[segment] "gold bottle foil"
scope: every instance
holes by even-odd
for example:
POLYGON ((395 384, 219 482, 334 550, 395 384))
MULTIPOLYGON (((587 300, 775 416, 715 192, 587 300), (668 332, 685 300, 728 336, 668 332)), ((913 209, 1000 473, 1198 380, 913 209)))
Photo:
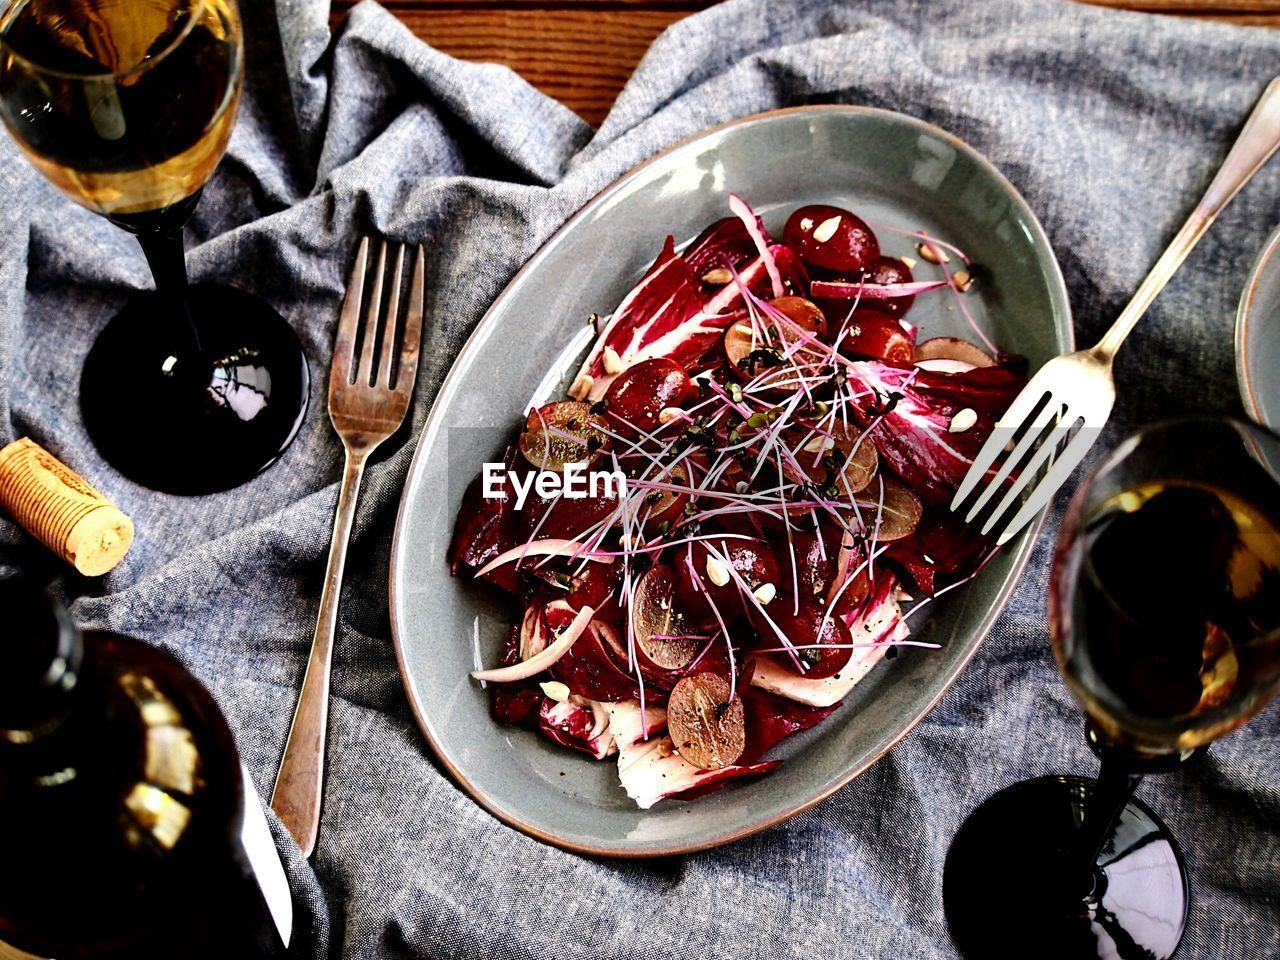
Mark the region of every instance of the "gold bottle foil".
POLYGON ((30 534, 86 576, 101 576, 116 566, 130 547, 135 532, 132 521, 81 477, 29 438, 23 438, 0 449, 0 505, 30 534))
POLYGON ((0 941, 0 960, 41 960, 41 958, 21 951, 0 941))

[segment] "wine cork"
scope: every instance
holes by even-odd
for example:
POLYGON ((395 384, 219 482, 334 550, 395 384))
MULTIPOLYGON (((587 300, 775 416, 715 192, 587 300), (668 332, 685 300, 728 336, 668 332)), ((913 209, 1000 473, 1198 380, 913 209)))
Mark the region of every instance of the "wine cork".
POLYGON ((29 438, 22 438, 0 449, 0 504, 30 534, 86 576, 99 576, 111 570, 120 562, 132 543, 134 532, 132 521, 85 480, 29 438))

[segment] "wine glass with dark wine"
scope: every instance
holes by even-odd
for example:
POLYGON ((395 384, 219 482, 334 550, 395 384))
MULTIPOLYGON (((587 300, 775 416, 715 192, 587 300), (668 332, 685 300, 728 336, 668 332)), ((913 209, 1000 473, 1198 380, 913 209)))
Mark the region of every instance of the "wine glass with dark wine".
POLYGON ((66 195, 137 236, 151 268, 157 289, 133 296, 100 333, 85 361, 79 389, 86 429, 105 458, 131 479, 161 491, 192 494, 226 489, 248 480, 277 459, 295 436, 307 406, 310 376, 301 345, 287 322, 262 300, 229 286, 204 284, 189 288, 181 233, 228 144, 243 78, 243 41, 236 0, 12 0, 0 15, 0 116, 31 163, 66 195))
POLYGON ((1088 740, 1102 762, 1097 781, 1067 776, 1044 777, 1016 784, 990 797, 964 822, 949 851, 944 874, 944 906, 954 942, 965 957, 1164 959, 1171 955, 1182 937, 1189 901, 1185 864, 1175 840, 1158 816, 1132 795, 1145 774, 1170 771, 1195 758, 1210 742, 1245 724, 1280 688, 1280 477, 1280 438, 1256 426, 1224 418, 1191 418, 1154 425, 1122 443, 1080 486, 1063 521, 1050 587, 1049 608, 1053 648, 1061 672, 1086 714, 1088 740))

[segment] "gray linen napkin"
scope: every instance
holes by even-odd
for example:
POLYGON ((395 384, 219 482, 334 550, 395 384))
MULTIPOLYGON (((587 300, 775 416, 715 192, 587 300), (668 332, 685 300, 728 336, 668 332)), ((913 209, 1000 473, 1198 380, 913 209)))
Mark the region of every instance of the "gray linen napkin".
MULTIPOLYGON (((965 0, 734 0, 682 22, 658 40, 598 132, 503 68, 460 63, 421 44, 391 14, 367 1, 330 37, 324 0, 245 1, 249 40, 249 92, 229 152, 188 231, 192 279, 221 279, 266 297, 295 324, 317 373, 326 370, 340 293, 358 232, 373 230, 428 245, 432 258, 424 364, 413 420, 415 433, 456 350, 500 287, 574 209, 633 164, 707 125, 780 105, 845 101, 887 107, 925 118, 967 139, 1007 174, 1042 219, 1068 279, 1080 337, 1089 342, 1109 322, 1198 197, 1265 82, 1280 70, 1280 34, 1035 0, 980 4, 965 0)), ((299 913, 298 957, 951 957, 941 906, 941 861, 960 820, 989 793, 1024 776, 1094 770, 1076 708, 1055 672, 1045 633, 1044 594, 1055 515, 1010 606, 960 681, 915 733, 860 779, 810 813, 730 848, 661 863, 596 862, 551 849, 497 823, 439 773, 409 713, 390 646, 386 593, 389 534, 412 446, 406 443, 371 471, 357 523, 337 651, 325 819, 313 868, 282 838, 299 913)), ((99 583, 70 578, 8 522, 0 522, 0 573, 21 567, 59 581, 81 623, 135 634, 174 652, 216 692, 262 794, 270 792, 311 638, 340 467, 340 448, 317 396, 301 434, 280 464, 240 490, 194 500, 160 495, 129 484, 102 464, 79 423, 77 374, 94 334, 130 292, 151 282, 133 239, 55 193, 0 137, 0 441, 30 434, 100 484, 139 522, 139 541, 123 565, 99 583)), ((1274 706, 1190 771, 1148 781, 1140 794, 1168 820, 1189 858, 1195 900, 1182 958, 1280 957, 1280 712, 1274 706)), ((1237 410, 1231 351, 1232 313, 1251 258, 1277 219, 1280 165, 1272 165, 1236 200, 1159 301, 1119 360, 1116 432, 1178 410, 1237 410)))

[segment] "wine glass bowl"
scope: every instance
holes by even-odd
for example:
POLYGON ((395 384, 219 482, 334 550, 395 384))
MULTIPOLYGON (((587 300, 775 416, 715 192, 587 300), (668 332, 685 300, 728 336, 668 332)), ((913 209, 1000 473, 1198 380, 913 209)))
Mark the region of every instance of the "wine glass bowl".
POLYGON ((1200 417, 1159 422, 1124 441, 1085 478, 1069 505, 1061 528, 1049 590, 1049 625, 1055 658, 1069 688, 1085 710, 1090 745, 1102 761, 1097 780, 1065 776, 1042 777, 1009 786, 986 799, 960 827, 948 853, 944 873, 944 905, 954 944, 964 957, 1131 958, 1166 960, 1181 941, 1190 903, 1186 865, 1171 831, 1133 793, 1145 775, 1174 770, 1252 717, 1280 688, 1280 480, 1271 464, 1280 463, 1280 438, 1261 428, 1226 418, 1200 417))
POLYGON ((243 74, 241 25, 235 6, 223 0, 51 0, 38 2, 13 3, 0 23, 0 116, 33 166, 72 199, 105 216, 138 214, 173 206, 197 192, 212 175, 227 146, 236 113, 243 74))
POLYGON ((295 438, 309 402, 310 372, 299 341, 287 322, 268 304, 244 291, 218 284, 189 289, 181 232, 229 143, 244 76, 243 31, 235 0, 11 0, 0 16, 0 117, 32 165, 66 195, 136 236, 151 268, 157 291, 133 295, 100 333, 85 361, 80 383, 80 407, 87 431, 104 458, 132 480, 161 491, 183 494, 213 493, 245 482, 275 461, 295 438))
POLYGON ((1100 465, 1073 500, 1064 519, 1049 595, 1051 635, 1057 663, 1073 694, 1108 744, 1143 757, 1193 751, 1241 726, 1280 688, 1280 485, 1266 463, 1280 453, 1280 440, 1259 427, 1221 419, 1184 419, 1151 426, 1126 442, 1100 465))

